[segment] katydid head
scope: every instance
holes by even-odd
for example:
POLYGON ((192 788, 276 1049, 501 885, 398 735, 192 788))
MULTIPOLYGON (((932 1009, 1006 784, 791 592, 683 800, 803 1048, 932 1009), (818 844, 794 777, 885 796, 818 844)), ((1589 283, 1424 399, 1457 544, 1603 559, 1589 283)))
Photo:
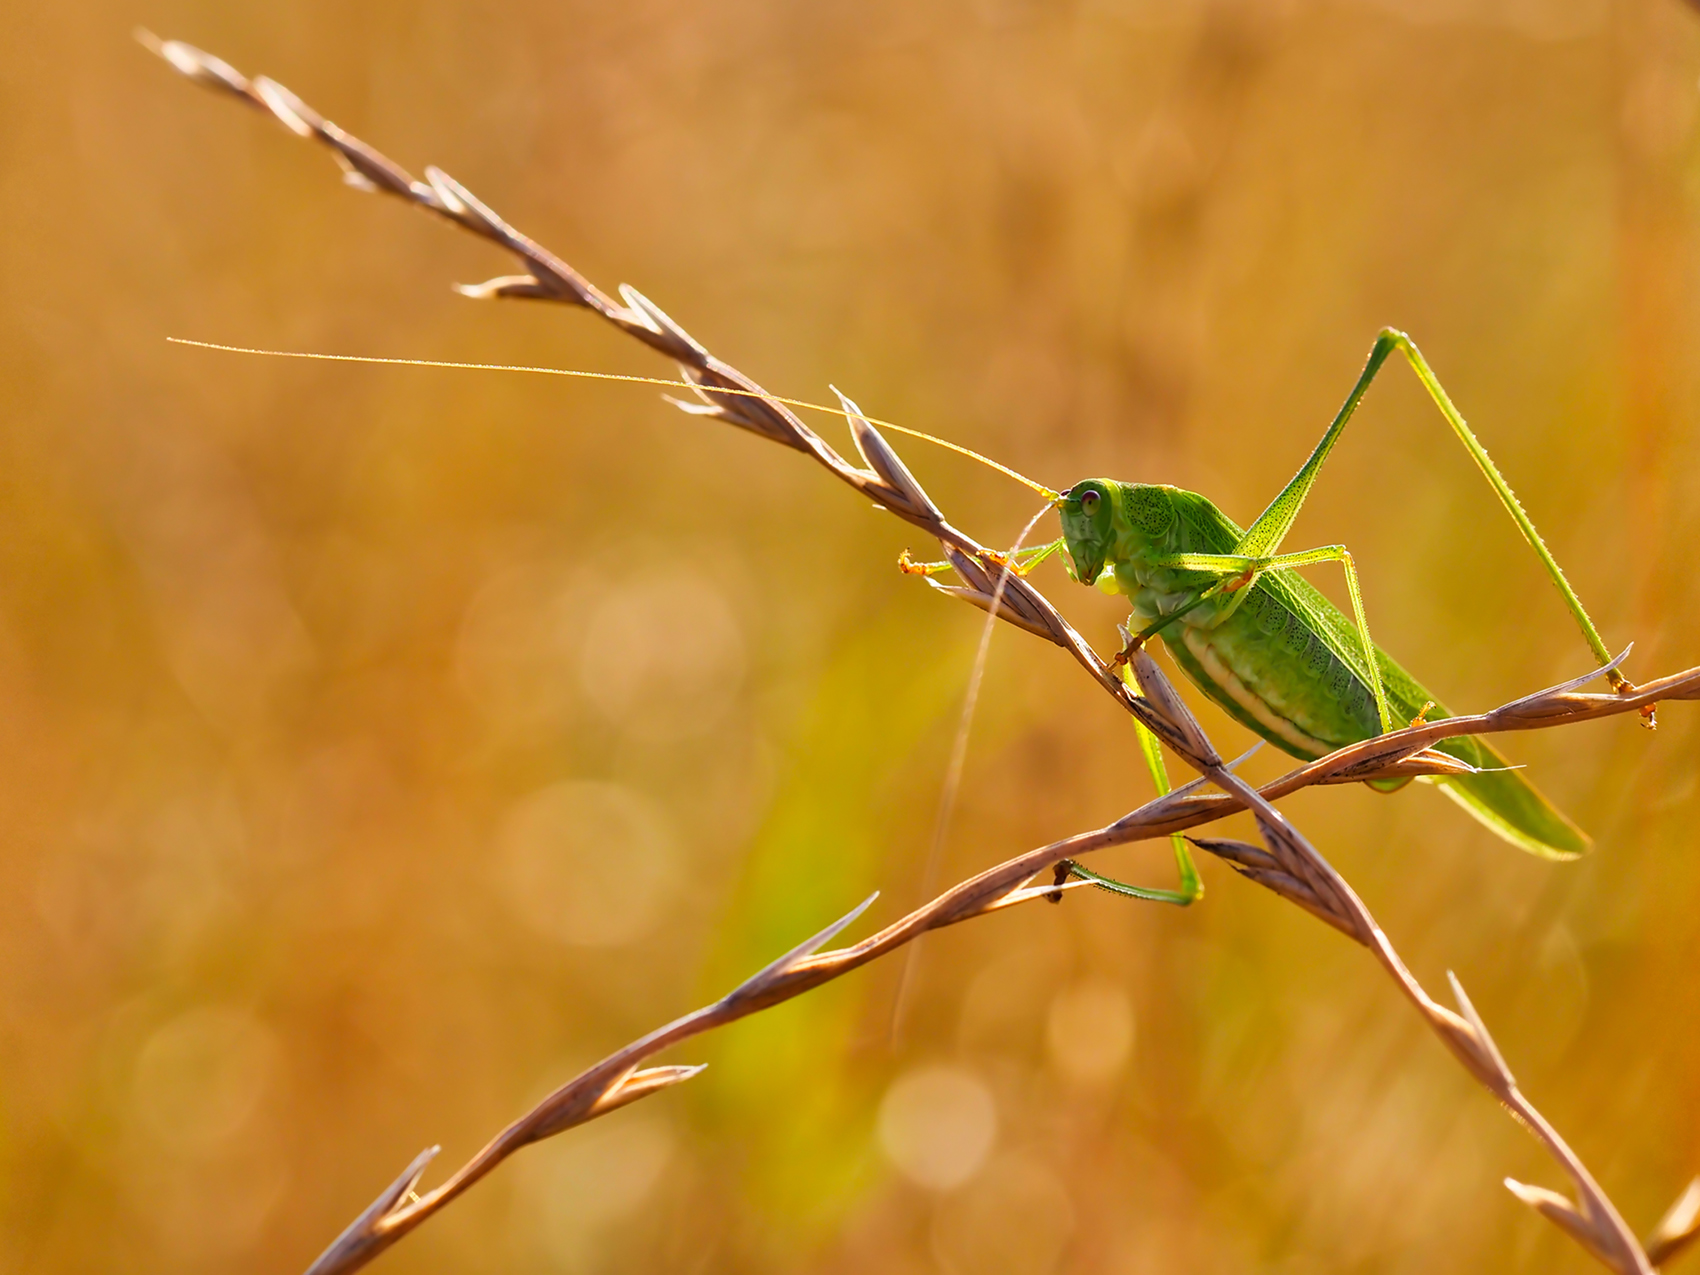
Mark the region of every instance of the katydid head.
POLYGON ((1058 502, 1060 519, 1072 575, 1079 582, 1092 585, 1102 572, 1114 544, 1113 512, 1116 484, 1107 480, 1092 479, 1078 483, 1060 495, 1058 502))

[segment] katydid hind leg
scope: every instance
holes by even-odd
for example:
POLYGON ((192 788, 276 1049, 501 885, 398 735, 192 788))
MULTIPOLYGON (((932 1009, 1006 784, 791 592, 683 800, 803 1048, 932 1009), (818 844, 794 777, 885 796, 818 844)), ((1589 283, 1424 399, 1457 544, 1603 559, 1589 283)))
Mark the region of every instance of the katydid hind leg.
MULTIPOLYGON (((1533 551, 1571 613, 1592 653, 1603 668, 1610 665, 1613 658, 1582 602, 1503 475, 1457 409, 1415 343, 1403 332, 1388 327, 1381 332, 1355 385, 1319 443, 1295 475, 1251 525, 1234 549, 1239 554, 1260 558, 1275 554, 1294 522, 1331 451, 1381 367, 1395 350, 1402 353, 1439 411, 1533 551)), ((1632 690, 1632 684, 1614 669, 1606 675, 1618 691, 1632 690)))

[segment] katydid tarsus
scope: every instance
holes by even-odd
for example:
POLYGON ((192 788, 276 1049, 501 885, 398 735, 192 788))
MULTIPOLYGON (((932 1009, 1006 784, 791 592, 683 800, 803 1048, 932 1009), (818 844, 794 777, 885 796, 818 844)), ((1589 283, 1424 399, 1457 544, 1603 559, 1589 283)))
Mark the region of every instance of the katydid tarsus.
MULTIPOLYGON (((1281 547, 1326 461, 1379 369, 1396 350, 1402 353, 1548 573, 1602 667, 1611 663, 1609 652, 1580 600, 1512 491, 1409 337, 1388 328, 1380 334, 1354 387, 1311 455, 1248 529, 1242 529, 1203 495, 1171 486, 1091 478, 1058 493, 958 444, 887 422, 874 423, 952 448, 1042 491, 1059 511, 1063 537, 1012 558, 1009 569, 1025 574, 1061 548, 1072 578, 1128 598, 1132 609, 1123 653, 1158 636, 1187 677, 1240 723, 1290 755, 1308 760, 1426 716, 1438 719, 1451 714, 1371 640, 1352 554, 1341 544, 1282 554, 1281 547), (1342 566, 1353 613, 1350 620, 1294 569, 1328 563, 1342 566)), ((1436 745, 1475 772, 1435 779, 1445 792, 1500 837, 1541 856, 1567 858, 1585 851, 1589 839, 1488 743, 1465 735, 1436 745)), ((1068 863, 1063 870, 1079 879, 1139 899, 1187 905, 1201 895, 1200 883, 1186 842, 1172 838, 1181 881, 1176 891, 1123 884, 1068 863)), ((1160 794, 1170 789, 1157 739, 1135 722, 1141 752, 1160 794)), ((915 564, 904 555, 904 570, 931 575, 948 569, 946 564, 915 564)), ((524 370, 601 378, 606 374, 534 367, 524 370)), ((794 400, 781 401, 842 415, 844 411, 794 400)), ((1606 674, 1620 690, 1629 685, 1613 667, 1606 674)), ((659 378, 609 377, 642 382, 659 378)))

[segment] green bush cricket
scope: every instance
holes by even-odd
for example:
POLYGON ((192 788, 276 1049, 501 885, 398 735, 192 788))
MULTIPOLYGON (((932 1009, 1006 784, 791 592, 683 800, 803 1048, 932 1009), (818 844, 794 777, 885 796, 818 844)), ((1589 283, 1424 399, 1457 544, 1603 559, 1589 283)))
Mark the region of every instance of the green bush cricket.
MULTIPOLYGON (((1249 528, 1243 530, 1203 495, 1170 486, 1093 479, 1078 483, 1057 498, 1069 568, 1075 579, 1127 597, 1133 606, 1125 655, 1157 635, 1188 678, 1236 720, 1285 752, 1305 760, 1447 710, 1370 638, 1352 557, 1343 544, 1284 554, 1280 548, 1329 455, 1374 377, 1395 349, 1402 353, 1538 557, 1617 690, 1628 689, 1587 612, 1510 488, 1408 335, 1385 328, 1347 400, 1306 462, 1249 528), (1344 570, 1353 611, 1350 620, 1292 568, 1337 561, 1344 570)), ((1439 750, 1474 768, 1474 773, 1432 780, 1483 824, 1514 845, 1547 858, 1570 858, 1587 850, 1588 837, 1486 742, 1468 735, 1437 744, 1439 750)), ((1070 874, 1131 896, 1185 905, 1201 893, 1185 842, 1177 836, 1174 846, 1183 881, 1179 891, 1154 891, 1123 885, 1071 864, 1059 868, 1059 882, 1070 874)), ((1169 788, 1155 740, 1140 726, 1142 750, 1161 793, 1169 788)), ((1052 544, 1019 569, 1058 547, 1052 544)))

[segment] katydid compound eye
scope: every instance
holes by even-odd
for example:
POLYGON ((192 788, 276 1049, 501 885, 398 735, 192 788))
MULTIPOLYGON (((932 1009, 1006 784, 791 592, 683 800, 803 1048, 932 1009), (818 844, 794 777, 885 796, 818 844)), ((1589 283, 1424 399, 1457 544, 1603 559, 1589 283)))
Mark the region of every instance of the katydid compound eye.
POLYGON ((1100 501, 1099 493, 1090 490, 1082 494, 1080 501, 1081 510, 1088 515, 1095 514, 1100 501))

